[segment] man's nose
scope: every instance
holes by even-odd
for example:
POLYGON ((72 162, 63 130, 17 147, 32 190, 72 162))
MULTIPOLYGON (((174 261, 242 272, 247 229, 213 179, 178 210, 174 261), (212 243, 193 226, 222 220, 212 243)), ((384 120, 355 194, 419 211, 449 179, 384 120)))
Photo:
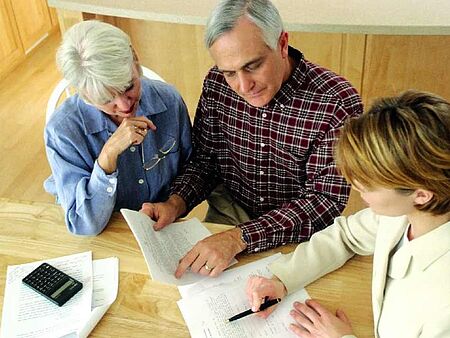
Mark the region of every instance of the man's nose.
POLYGON ((248 93, 253 87, 254 86, 254 82, 249 74, 244 73, 240 73, 239 75, 238 73, 239 86, 240 92, 243 93, 248 93))

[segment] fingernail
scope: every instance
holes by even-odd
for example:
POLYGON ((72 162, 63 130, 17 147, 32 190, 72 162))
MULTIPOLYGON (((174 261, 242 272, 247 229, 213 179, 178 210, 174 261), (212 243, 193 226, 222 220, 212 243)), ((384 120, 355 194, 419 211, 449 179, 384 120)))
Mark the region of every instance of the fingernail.
POLYGON ((300 303, 296 301, 295 303, 294 301, 294 306, 299 306, 300 304, 300 303))
POLYGON ((257 308, 256 307, 252 307, 252 311, 255 312, 257 312, 257 308))

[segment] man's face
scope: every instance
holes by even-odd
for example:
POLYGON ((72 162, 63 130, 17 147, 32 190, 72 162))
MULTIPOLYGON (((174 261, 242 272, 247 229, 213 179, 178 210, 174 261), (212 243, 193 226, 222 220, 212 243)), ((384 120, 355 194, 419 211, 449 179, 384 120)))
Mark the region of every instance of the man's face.
POLYGON ((223 34, 214 42, 209 51, 219 70, 223 72, 225 78, 230 87, 240 96, 250 104, 257 107, 261 107, 269 103, 281 87, 282 83, 289 77, 288 40, 287 33, 283 32, 280 37, 277 48, 273 50, 268 47, 264 41, 261 30, 244 16, 237 23, 233 30, 223 34))

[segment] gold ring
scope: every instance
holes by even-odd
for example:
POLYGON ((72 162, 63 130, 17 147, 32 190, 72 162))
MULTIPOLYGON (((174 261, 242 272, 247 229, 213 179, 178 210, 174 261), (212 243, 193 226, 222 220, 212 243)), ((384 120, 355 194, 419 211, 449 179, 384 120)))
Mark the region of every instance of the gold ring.
POLYGON ((211 271, 213 268, 214 267, 209 267, 206 263, 204 266, 207 271, 211 271))

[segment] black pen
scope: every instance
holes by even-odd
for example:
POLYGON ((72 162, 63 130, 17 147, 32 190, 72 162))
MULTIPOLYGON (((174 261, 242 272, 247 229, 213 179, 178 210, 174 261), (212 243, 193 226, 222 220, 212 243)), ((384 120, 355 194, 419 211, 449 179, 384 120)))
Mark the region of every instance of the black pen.
MULTIPOLYGON (((269 307, 279 303, 281 300, 281 298, 277 298, 275 299, 269 300, 261 304, 259 311, 256 311, 258 312, 262 311, 268 308, 269 307)), ((242 312, 229 318, 228 321, 231 322, 249 315, 256 313, 256 312, 253 312, 252 309, 248 309, 248 310, 242 312)))

